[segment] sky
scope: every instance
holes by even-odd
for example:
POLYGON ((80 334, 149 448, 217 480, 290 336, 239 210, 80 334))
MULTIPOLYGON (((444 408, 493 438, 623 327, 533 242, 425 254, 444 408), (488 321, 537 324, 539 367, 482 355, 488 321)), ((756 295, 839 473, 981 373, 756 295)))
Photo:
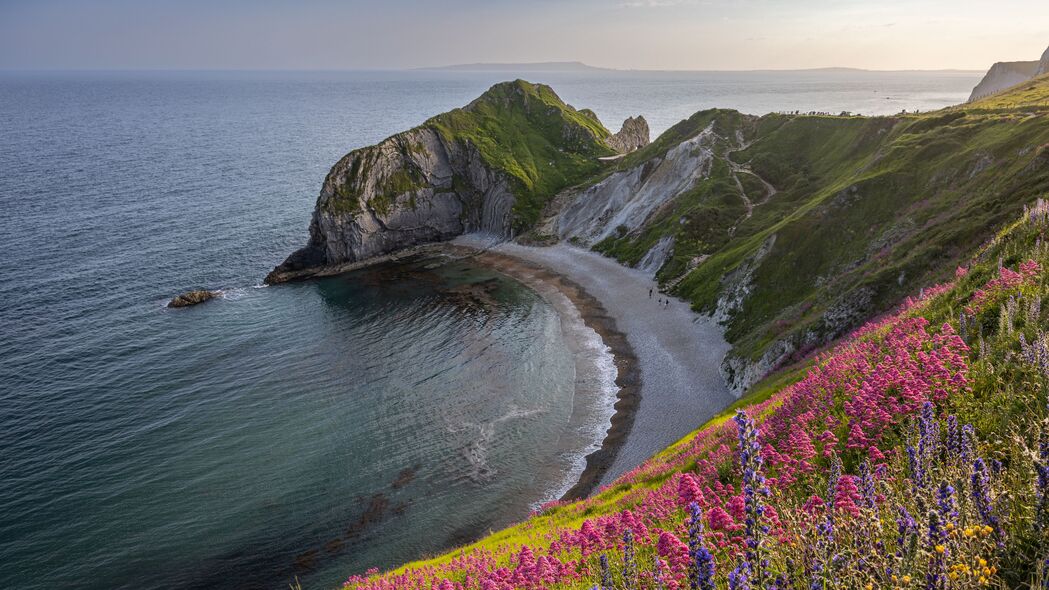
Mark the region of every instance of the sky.
POLYGON ((483 62, 581 61, 594 66, 632 69, 718 70, 853 67, 876 69, 985 69, 995 61, 1036 60, 1049 44, 1049 0, 882 0, 875 2, 850 0, 179 0, 0 0, 0 69, 391 69, 483 62))

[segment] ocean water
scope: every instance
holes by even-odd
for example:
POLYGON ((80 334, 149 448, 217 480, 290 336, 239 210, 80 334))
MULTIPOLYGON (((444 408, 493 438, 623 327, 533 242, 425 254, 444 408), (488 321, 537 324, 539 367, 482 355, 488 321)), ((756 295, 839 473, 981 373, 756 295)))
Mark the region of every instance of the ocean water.
MULTIPOLYGON (((387 567, 443 548, 528 515, 530 507, 559 493, 597 433, 574 409, 574 372, 555 311, 525 286, 463 260, 422 259, 299 284, 260 288, 261 276, 303 242, 313 201, 328 168, 349 149, 372 143, 471 99, 509 73, 375 72, 353 73, 134 73, 10 73, 0 75, 0 428, 0 584, 22 588, 282 588, 297 576, 308 587, 328 587, 369 567, 387 567), (224 298, 184 311, 163 308, 167 297, 195 287, 222 288, 224 298)), ((611 128, 628 115, 645 114, 656 134, 700 108, 722 106, 754 113, 782 110, 848 111, 879 114, 944 106, 964 100, 980 75, 968 73, 673 73, 531 74, 576 106, 593 108, 611 128)))

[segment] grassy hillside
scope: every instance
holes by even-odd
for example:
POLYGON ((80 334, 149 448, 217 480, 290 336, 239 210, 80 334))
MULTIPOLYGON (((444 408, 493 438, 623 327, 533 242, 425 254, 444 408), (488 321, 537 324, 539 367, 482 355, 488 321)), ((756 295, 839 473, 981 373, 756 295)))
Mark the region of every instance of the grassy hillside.
POLYGON ((696 310, 712 311, 733 288, 746 295, 734 304, 726 335, 738 356, 756 360, 777 340, 791 341, 796 352, 789 361, 858 325, 865 318, 884 311, 919 286, 945 278, 953 265, 1037 196, 1049 190, 1049 76, 975 103, 926 114, 903 114, 892 117, 813 116, 773 114, 758 118, 725 111, 705 111, 682 123, 647 148, 621 163, 621 167, 634 165, 695 134, 712 121, 720 138, 711 176, 654 217, 641 230, 598 244, 597 249, 634 264, 663 236, 675 237, 673 256, 661 270, 658 278, 674 293, 691 301, 696 310), (772 195, 762 181, 776 189, 772 195))
POLYGON ((601 167, 598 157, 614 153, 603 141, 611 135, 591 110, 579 111, 564 103, 549 86, 519 80, 495 85, 468 106, 436 116, 423 124, 439 131, 449 142, 468 142, 475 146, 482 157, 489 166, 506 174, 514 182, 517 199, 514 209, 521 228, 534 224, 547 200, 564 187, 578 183, 597 172, 601 167))
POLYGON ((1049 316, 1041 307, 1049 295, 1048 207, 1042 203, 996 234, 945 282, 904 303, 896 312, 870 323, 802 369, 765 382, 733 408, 626 475, 591 499, 569 504, 550 504, 530 520, 462 549, 385 574, 351 578, 346 585, 356 588, 684 588, 897 588, 1043 588, 1049 574, 1049 316))
MULTIPOLYGON (((563 102, 549 86, 517 80, 496 84, 468 105, 433 117, 418 127, 398 134, 378 144, 349 152, 332 170, 345 169, 345 177, 338 180, 330 197, 322 199, 320 205, 325 211, 353 215, 360 211, 361 190, 375 174, 376 163, 384 157, 384 151, 395 150, 407 163, 414 156, 427 157, 426 148, 416 140, 418 129, 435 130, 445 142, 474 150, 487 167, 509 179, 516 198, 514 208, 515 224, 518 229, 533 225, 544 205, 557 191, 590 178, 604 167, 597 158, 615 153, 604 141, 611 135, 591 110, 578 110, 563 102)), ((413 164, 397 170, 383 180, 367 205, 384 216, 405 195, 426 186, 426 180, 413 164)), ((466 178, 453 179, 453 189, 469 195, 472 191, 466 178)))

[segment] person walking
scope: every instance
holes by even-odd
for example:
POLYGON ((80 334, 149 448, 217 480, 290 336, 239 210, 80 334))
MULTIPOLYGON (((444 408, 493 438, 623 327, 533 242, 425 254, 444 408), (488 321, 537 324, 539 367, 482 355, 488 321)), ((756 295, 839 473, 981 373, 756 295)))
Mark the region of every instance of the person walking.
POLYGON ((653 293, 653 289, 651 287, 648 292, 649 299, 650 298, 651 298, 653 293))

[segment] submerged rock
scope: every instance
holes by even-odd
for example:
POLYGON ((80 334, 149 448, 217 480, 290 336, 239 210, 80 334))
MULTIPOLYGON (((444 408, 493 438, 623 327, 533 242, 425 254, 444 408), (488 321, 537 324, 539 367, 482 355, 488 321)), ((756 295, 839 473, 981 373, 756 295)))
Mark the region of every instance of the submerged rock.
POLYGON ((177 296, 170 300, 166 307, 173 308, 177 308, 194 306, 220 296, 222 291, 200 290, 192 290, 177 296))

